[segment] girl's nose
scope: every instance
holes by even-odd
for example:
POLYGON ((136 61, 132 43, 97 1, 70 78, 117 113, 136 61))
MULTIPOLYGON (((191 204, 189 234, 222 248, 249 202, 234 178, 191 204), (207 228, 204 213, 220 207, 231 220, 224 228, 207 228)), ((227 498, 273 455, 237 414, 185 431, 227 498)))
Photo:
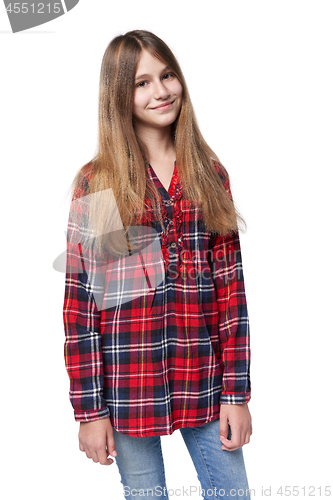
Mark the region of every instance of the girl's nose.
POLYGON ((170 95, 168 90, 163 82, 159 81, 156 81, 154 87, 154 97, 155 99, 160 98, 166 98, 170 95))

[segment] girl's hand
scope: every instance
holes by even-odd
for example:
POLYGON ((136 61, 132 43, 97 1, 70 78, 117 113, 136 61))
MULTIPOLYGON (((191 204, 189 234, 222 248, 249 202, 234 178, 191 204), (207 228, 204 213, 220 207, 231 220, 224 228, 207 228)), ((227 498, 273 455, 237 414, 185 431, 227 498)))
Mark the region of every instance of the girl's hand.
POLYGON ((88 422, 80 422, 79 437, 79 447, 81 451, 85 452, 88 458, 92 459, 95 463, 99 463, 102 465, 111 465, 114 461, 107 455, 117 456, 113 435, 113 431, 110 418, 105 418, 99 420, 88 422))
POLYGON ((231 451, 241 447, 245 444, 249 443, 252 432, 252 421, 247 403, 242 404, 220 404, 220 439, 223 445, 221 448, 222 450, 231 451), (228 433, 228 424, 230 425, 231 431, 231 440, 227 439, 228 433))

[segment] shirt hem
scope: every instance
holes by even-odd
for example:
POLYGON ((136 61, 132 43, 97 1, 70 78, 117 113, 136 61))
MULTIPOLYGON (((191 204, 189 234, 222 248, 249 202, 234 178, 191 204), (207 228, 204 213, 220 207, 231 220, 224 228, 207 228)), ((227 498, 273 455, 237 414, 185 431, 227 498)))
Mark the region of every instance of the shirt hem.
POLYGON ((141 431, 134 430, 133 432, 127 429, 120 429, 116 424, 112 423, 112 417, 111 420, 112 428, 119 432, 119 433, 129 435, 133 437, 149 437, 158 436, 171 435, 177 430, 182 428, 195 427, 200 427, 207 423, 208 423, 214 420, 219 419, 220 411, 219 409, 216 413, 215 411, 214 414, 203 421, 196 425, 189 425, 185 423, 177 423, 171 424, 170 429, 161 430, 141 431))

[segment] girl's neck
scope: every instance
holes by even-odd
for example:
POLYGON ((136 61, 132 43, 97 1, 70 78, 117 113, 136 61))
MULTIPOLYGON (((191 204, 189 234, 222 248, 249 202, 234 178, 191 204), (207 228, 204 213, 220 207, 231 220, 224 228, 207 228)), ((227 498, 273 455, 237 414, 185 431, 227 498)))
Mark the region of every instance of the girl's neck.
POLYGON ((137 133, 146 146, 148 151, 148 161, 151 163, 164 163, 172 161, 173 163, 175 160, 175 149, 171 132, 171 127, 172 126, 160 129, 156 128, 152 129, 152 128, 142 130, 138 130, 137 133))

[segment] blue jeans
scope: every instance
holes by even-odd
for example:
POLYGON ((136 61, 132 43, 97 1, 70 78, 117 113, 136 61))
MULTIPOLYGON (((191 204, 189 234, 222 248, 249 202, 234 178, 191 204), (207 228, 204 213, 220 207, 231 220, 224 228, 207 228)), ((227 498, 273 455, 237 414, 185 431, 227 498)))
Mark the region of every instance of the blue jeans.
MULTIPOLYGON (((189 427, 179 429, 183 438, 197 472, 198 478, 201 485, 200 493, 204 500, 237 499, 249 499, 250 495, 243 456, 242 448, 232 451, 226 451, 221 449, 222 444, 219 435, 219 418, 198 427, 189 427)), ((166 483, 160 436, 144 437, 134 437, 120 433, 113 429, 117 455, 115 459, 120 473, 124 496, 127 500, 137 500, 141 498, 150 498, 169 499, 166 483)), ((199 493, 199 488, 194 485, 187 489, 178 486, 171 493, 177 498, 184 498, 199 493)), ((230 426, 228 439, 230 439, 230 426)))

